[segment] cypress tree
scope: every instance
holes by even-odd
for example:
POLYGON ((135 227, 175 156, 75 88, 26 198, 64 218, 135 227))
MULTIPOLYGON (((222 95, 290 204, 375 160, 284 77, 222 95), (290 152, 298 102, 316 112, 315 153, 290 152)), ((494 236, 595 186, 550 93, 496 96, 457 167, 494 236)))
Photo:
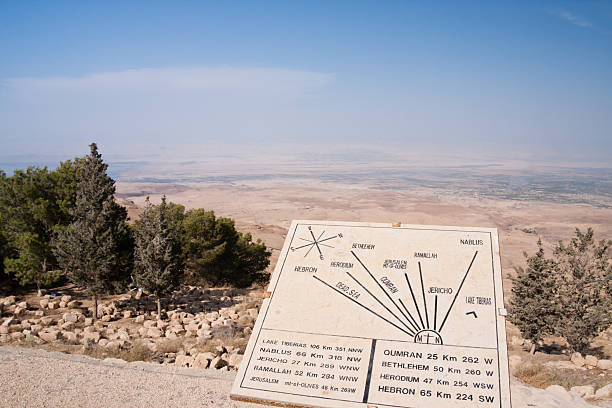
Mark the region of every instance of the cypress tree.
POLYGON ((538 240, 538 251, 533 255, 529 257, 524 253, 527 260, 527 268, 516 267, 517 275, 512 277, 513 285, 512 290, 513 296, 510 303, 510 308, 509 320, 519 328, 524 338, 532 341, 531 353, 535 352, 537 344, 547 336, 554 334, 559 317, 558 287, 556 279, 556 265, 554 261, 546 258, 541 240, 538 240))
POLYGON ((571 349, 584 353, 588 350, 593 339, 603 331, 609 328, 612 322, 612 256, 611 252, 612 241, 608 240, 595 241, 593 229, 589 227, 585 234, 577 227, 575 236, 566 244, 559 242, 555 249, 554 254, 559 270, 559 284, 561 297, 564 301, 563 310, 557 329, 557 334, 565 337, 571 349))
POLYGON ((77 285, 86 288, 94 303, 94 319, 97 318, 97 306, 99 294, 119 288, 126 280, 131 269, 132 248, 129 229, 126 223, 127 210, 114 201, 115 181, 106 174, 107 167, 97 149, 96 143, 91 143, 90 154, 82 160, 78 169, 78 180, 75 207, 69 212, 73 220, 68 227, 58 234, 55 252, 60 265, 66 272, 69 279, 77 285))
POLYGON ((157 317, 161 319, 161 298, 167 296, 178 286, 184 270, 181 245, 181 235, 177 228, 181 224, 172 222, 171 208, 167 205, 165 195, 159 206, 153 206, 147 196, 147 204, 145 209, 136 225, 136 240, 134 270, 134 279, 137 285, 157 297, 157 317))

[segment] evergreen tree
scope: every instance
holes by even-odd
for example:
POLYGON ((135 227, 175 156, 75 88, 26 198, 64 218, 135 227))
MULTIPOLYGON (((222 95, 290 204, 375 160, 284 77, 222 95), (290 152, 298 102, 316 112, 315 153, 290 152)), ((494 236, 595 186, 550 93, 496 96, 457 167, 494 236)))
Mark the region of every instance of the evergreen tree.
POLYGON ((78 180, 75 207, 69 212, 73 220, 65 230, 59 232, 55 252, 60 265, 66 272, 70 280, 79 286, 85 287, 94 300, 94 318, 97 318, 97 303, 99 295, 122 286, 125 282, 132 268, 132 245, 130 231, 126 223, 127 211, 114 201, 115 181, 106 174, 107 167, 98 152, 96 144, 92 142, 90 154, 83 159, 78 167, 78 180))
POLYGON ((53 239, 56 226, 67 221, 61 214, 57 198, 57 186, 47 168, 29 167, 25 170, 16 170, 12 176, 7 178, 3 172, 0 181, 0 221, 6 241, 3 257, 3 265, 6 273, 16 278, 21 285, 34 283, 38 286, 51 284, 59 278, 60 273, 53 251, 53 239))
POLYGON ((525 253, 523 254, 527 259, 527 265, 525 269, 521 267, 516 268, 517 275, 512 277, 513 285, 512 290, 513 296, 510 303, 510 311, 509 318, 520 330, 524 338, 532 342, 531 354, 535 352, 536 345, 546 337, 553 334, 559 318, 559 308, 558 287, 556 279, 556 266, 554 261, 546 258, 541 240, 538 240, 538 251, 530 257, 525 253))
POLYGON ((251 235, 238 232, 232 219, 221 217, 217 218, 213 211, 206 211, 202 209, 194 209, 186 212, 184 220, 184 253, 188 268, 193 275, 194 280, 203 280, 214 285, 227 284, 239 287, 246 287, 255 282, 264 282, 269 276, 263 272, 269 264, 270 253, 261 241, 253 242, 251 235))
POLYGON ((560 295, 564 302, 557 329, 557 333, 565 338, 572 349, 581 352, 587 351, 594 338, 600 333, 610 327, 612 320, 612 268, 611 251, 612 241, 608 240, 595 241, 592 228, 588 228, 586 234, 576 228, 576 235, 567 245, 561 242, 556 247, 554 253, 560 274, 559 279, 560 295))
POLYGON ((176 215, 177 206, 169 206, 164 195, 160 206, 153 206, 150 202, 148 196, 146 207, 140 218, 136 223, 136 238, 134 270, 134 279, 137 285, 141 287, 147 292, 153 294, 157 297, 157 317, 161 319, 161 298, 167 296, 178 286, 184 270, 181 248, 181 233, 177 228, 181 223, 173 222, 173 214, 176 215))

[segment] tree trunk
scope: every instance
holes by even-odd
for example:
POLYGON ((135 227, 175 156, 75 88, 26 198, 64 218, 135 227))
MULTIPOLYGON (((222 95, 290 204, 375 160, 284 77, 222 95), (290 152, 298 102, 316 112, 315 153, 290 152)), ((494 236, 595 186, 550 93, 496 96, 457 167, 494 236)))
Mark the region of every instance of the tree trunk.
POLYGON ((95 295, 93 295, 94 308, 93 315, 94 322, 98 321, 97 320, 98 312, 98 298, 96 293, 95 295))
POLYGON ((535 354, 536 348, 536 344, 534 343, 532 343, 530 350, 530 354, 533 355, 535 354))
POLYGON ((158 295, 157 300, 157 316, 158 320, 161 320, 161 305, 160 298, 158 295))

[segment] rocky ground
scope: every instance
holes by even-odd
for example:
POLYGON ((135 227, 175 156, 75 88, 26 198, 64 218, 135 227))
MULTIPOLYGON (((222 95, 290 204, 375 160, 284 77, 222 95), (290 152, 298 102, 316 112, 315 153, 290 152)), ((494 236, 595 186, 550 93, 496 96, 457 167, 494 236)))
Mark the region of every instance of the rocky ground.
POLYGON ((155 311, 155 299, 144 296, 139 291, 101 301, 98 306, 98 321, 94 322, 91 302, 87 299, 67 294, 77 292, 69 286, 50 294, 21 297, 10 296, 0 299, 0 344, 20 344, 70 352, 87 354, 97 357, 117 357, 129 360, 152 360, 159 363, 206 369, 236 369, 239 365, 261 303, 262 292, 257 290, 248 292, 234 289, 210 289, 204 290, 194 287, 186 287, 176 292, 167 301, 167 306, 159 318, 155 311))
MULTIPOLYGON (((114 384, 121 389, 126 386, 112 374, 118 371, 129 377, 127 371, 138 371, 138 385, 128 387, 124 406, 151 406, 144 401, 163 401, 166 407, 181 402, 181 406, 192 406, 190 401, 209 401, 204 406, 235 406, 227 400, 233 375, 240 363, 263 297, 263 290, 239 290, 227 288, 202 289, 197 287, 184 287, 165 301, 161 316, 156 315, 155 299, 138 292, 101 299, 98 308, 99 321, 94 322, 92 302, 75 288, 69 285, 46 294, 27 293, 0 298, 0 345, 13 345, 74 354, 85 354, 96 359, 42 352, 20 348, 2 348, 0 360, 5 366, 3 373, 17 370, 19 377, 2 380, 2 394, 14 399, 8 406, 52 406, 82 385, 87 396, 68 406, 114 406, 115 391, 109 394, 105 391, 114 384), (80 372, 75 376, 47 372, 67 364, 67 369, 80 372), (159 369, 163 378, 173 375, 167 389, 162 380, 146 375, 159 369), (39 387, 37 393, 25 390, 16 380, 30 382, 30 387, 39 387), (180 381, 186 381, 193 393, 185 396, 180 381), (80 370, 75 362, 93 367, 91 372, 80 370), (155 363, 130 365, 124 361, 141 361, 155 363), (29 358, 13 364, 21 354, 29 358), (54 359, 58 362, 50 365, 43 359, 54 359), (149 391, 160 395, 149 399, 149 391), (205 381, 212 377, 213 387, 205 381), (47 405, 45 398, 51 398, 51 402, 47 405)), ((510 364, 512 373, 519 378, 513 384, 515 406, 546 407, 586 407, 587 402, 612 408, 612 360, 591 355, 569 354, 560 345, 553 342, 548 353, 528 354, 529 345, 510 327, 509 334, 510 364)), ((608 333, 600 338, 607 339, 608 333)))

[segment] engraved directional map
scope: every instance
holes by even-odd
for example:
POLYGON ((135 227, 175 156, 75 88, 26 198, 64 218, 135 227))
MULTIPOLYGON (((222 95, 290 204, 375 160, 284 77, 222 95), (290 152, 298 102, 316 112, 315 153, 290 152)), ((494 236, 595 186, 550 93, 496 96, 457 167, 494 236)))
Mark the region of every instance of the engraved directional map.
POLYGON ((498 239, 496 229, 311 221, 293 221, 269 287, 270 295, 263 304, 232 391, 234 399, 277 402, 316 407, 510 407, 509 385, 498 239))

